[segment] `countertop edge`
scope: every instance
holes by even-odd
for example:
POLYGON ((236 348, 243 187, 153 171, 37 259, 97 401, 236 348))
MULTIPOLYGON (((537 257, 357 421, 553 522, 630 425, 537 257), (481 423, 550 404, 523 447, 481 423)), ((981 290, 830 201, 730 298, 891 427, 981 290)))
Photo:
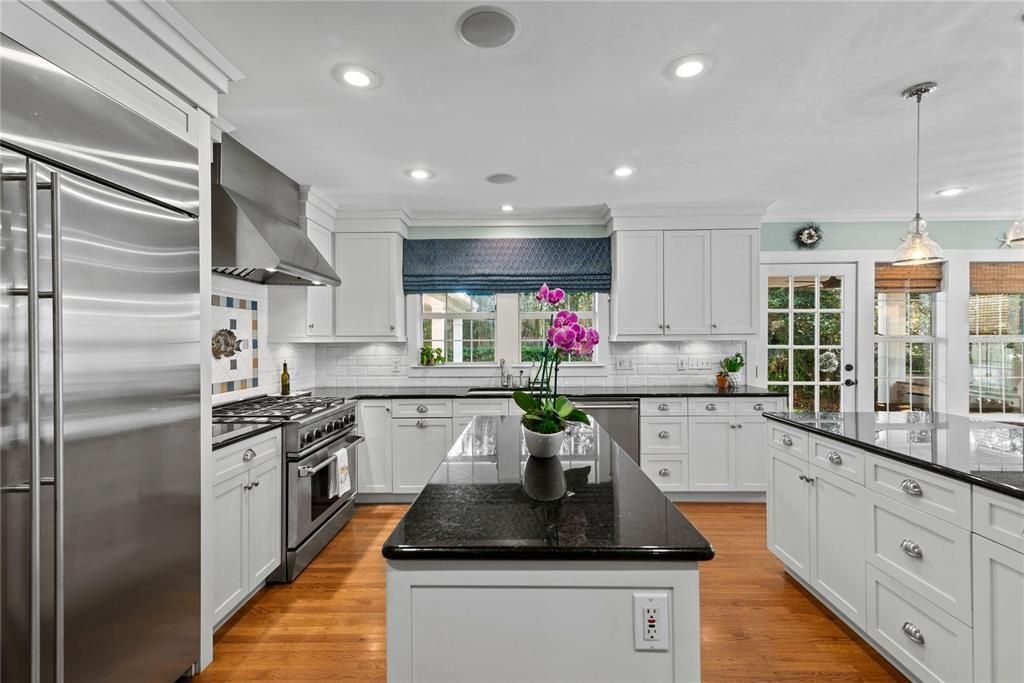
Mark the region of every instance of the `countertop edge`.
POLYGON ((883 457, 924 470, 952 478, 1015 498, 1024 500, 1024 490, 989 480, 967 473, 933 463, 928 463, 857 439, 823 430, 770 413, 763 413, 765 418, 853 446, 883 457))
MULTIPOLYGON (((714 393, 706 392, 702 393, 681 391, 650 391, 640 392, 625 390, 619 392, 587 393, 586 390, 578 391, 567 390, 561 393, 572 399, 576 398, 597 399, 605 398, 611 399, 674 398, 771 398, 775 397, 786 398, 785 394, 760 390, 714 393)), ((507 398, 484 392, 453 391, 449 392, 430 392, 429 388, 425 388, 422 394, 414 388, 406 389, 397 388, 393 391, 383 389, 379 391, 357 391, 351 394, 346 394, 345 398, 349 400, 390 399, 480 399, 507 398)), ((338 389, 338 393, 344 393, 345 389, 338 389)), ((495 392, 502 391, 495 388, 495 392)))
POLYGON ((431 548, 391 546, 385 545, 381 547, 384 559, 397 560, 480 560, 492 561, 507 560, 580 562, 585 561, 639 561, 655 563, 666 562, 694 562, 709 561, 715 558, 714 547, 704 549, 646 549, 642 548, 569 550, 540 547, 498 548, 489 549, 483 548, 435 547, 431 548))

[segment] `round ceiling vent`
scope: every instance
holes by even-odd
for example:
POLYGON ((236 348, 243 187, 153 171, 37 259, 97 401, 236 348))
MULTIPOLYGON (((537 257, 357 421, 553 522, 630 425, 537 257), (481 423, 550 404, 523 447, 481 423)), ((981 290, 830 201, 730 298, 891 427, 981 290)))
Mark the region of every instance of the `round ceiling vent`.
POLYGON ((457 28, 459 35, 467 44, 482 48, 494 48, 507 44, 518 34, 518 23, 512 14, 501 8, 490 6, 478 6, 467 11, 461 15, 457 23, 457 28))
POLYGON ((486 177, 486 181, 493 184, 509 184, 517 181, 517 177, 514 175, 506 173, 496 173, 486 177))

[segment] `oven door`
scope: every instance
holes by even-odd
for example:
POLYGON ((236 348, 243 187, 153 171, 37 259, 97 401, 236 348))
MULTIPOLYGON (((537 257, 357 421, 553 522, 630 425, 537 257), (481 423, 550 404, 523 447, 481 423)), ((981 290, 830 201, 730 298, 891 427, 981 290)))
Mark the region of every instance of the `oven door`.
POLYGON ((298 459, 288 461, 287 542, 288 549, 295 549, 310 535, 356 494, 357 480, 356 464, 358 457, 358 447, 365 439, 361 436, 350 432, 298 459), (347 450, 350 486, 348 491, 331 496, 330 484, 332 473, 339 465, 338 460, 343 449, 347 450))

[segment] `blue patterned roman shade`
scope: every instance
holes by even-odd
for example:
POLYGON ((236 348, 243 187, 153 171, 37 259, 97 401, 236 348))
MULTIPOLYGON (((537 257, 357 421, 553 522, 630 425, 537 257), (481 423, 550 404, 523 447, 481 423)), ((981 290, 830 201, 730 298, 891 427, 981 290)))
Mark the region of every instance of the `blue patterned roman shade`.
POLYGON ((608 293, 611 285, 611 261, 610 238, 492 238, 488 239, 444 239, 406 240, 404 244, 403 277, 404 289, 407 294, 454 291, 470 293, 514 293, 534 290, 545 282, 567 290, 608 293))

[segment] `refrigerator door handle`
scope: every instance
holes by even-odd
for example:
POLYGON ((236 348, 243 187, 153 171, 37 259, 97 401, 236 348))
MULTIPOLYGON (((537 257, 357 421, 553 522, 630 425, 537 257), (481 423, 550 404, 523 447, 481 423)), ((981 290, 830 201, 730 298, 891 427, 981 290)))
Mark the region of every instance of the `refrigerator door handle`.
POLYGON ((37 192, 37 161, 26 160, 26 229, 27 281, 28 299, 27 303, 28 323, 27 337, 29 400, 29 437, 28 441, 29 461, 29 547, 30 575, 29 579, 30 647, 30 682, 39 683, 41 676, 41 496, 40 440, 39 312, 37 192))
POLYGON ((51 241, 52 322, 53 366, 52 370, 53 384, 54 524, 54 658, 55 683, 63 683, 64 679, 64 494, 63 385, 62 282, 62 223, 61 200, 62 179, 59 172, 54 171, 50 173, 52 234, 51 241))

